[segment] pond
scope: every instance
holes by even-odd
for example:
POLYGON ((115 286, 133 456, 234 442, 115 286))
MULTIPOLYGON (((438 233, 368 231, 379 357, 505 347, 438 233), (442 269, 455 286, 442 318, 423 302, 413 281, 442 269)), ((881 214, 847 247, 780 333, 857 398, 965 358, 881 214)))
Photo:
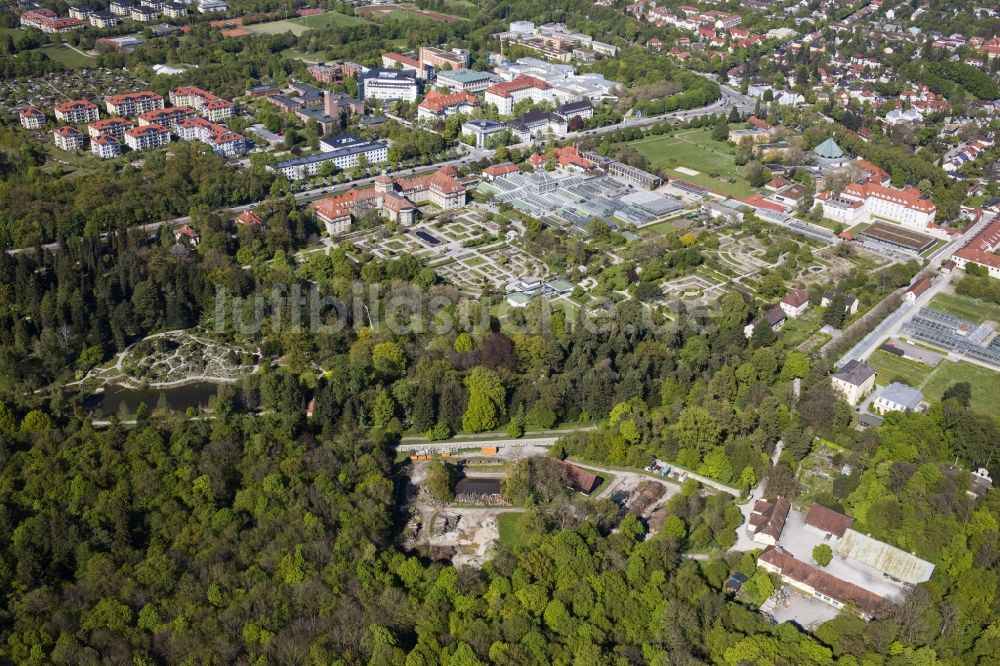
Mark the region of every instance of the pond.
POLYGON ((165 402, 167 407, 175 411, 185 411, 188 407, 203 408, 207 406, 210 398, 216 394, 219 384, 208 382, 196 382, 185 385, 162 389, 152 388, 135 389, 115 384, 106 385, 102 393, 94 394, 85 399, 83 406, 85 411, 97 417, 109 417, 113 415, 123 415, 134 416, 139 404, 144 403, 152 411, 162 404, 161 399, 165 402))
POLYGON ((498 494, 501 492, 501 479, 477 477, 465 477, 456 484, 455 493, 458 494, 483 495, 498 494))

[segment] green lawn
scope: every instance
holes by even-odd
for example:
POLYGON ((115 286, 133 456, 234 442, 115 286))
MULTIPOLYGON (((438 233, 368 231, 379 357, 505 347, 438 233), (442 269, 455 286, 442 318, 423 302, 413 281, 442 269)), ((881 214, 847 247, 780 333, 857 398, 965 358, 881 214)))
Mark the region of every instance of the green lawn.
POLYGON ((877 383, 883 386, 895 381, 900 381, 921 390, 925 400, 931 403, 939 402, 944 391, 953 384, 965 381, 972 385, 972 409, 983 414, 993 414, 1000 403, 1000 374, 987 368, 962 361, 956 362, 943 360, 934 368, 878 350, 867 361, 878 370, 877 383))
POLYGON ((500 543, 512 548, 527 544, 529 537, 521 529, 520 524, 520 520, 523 514, 519 512, 500 513, 497 517, 497 521, 500 543))
POLYGON ((664 221, 643 227, 642 230, 661 234, 668 234, 677 231, 677 227, 670 221, 664 221))
POLYGON ((988 320, 995 322, 1000 322, 1000 305, 957 294, 946 294, 942 293, 935 296, 930 303, 929 307, 978 323, 988 320))
POLYGON ((97 62, 95 58, 82 54, 74 50, 63 44, 49 44, 37 50, 46 54, 49 58, 70 68, 81 68, 94 66, 97 62))
POLYGON ((924 382, 934 369, 934 368, 912 360, 902 358, 881 350, 876 350, 867 361, 877 370, 877 384, 886 385, 894 381, 899 381, 912 386, 918 386, 924 382))
POLYGON ((1000 373, 965 362, 942 361, 926 380, 924 385, 919 387, 923 391, 925 399, 929 402, 938 402, 946 389, 955 383, 965 381, 972 385, 972 409, 983 414, 995 415, 997 407, 1000 402, 1000 373))
POLYGON ((672 136, 664 135, 648 137, 629 143, 644 156, 655 169, 668 169, 671 178, 678 178, 721 192, 730 196, 742 197, 751 195, 753 190, 744 178, 744 169, 736 165, 733 158, 734 149, 730 144, 711 140, 711 129, 700 129, 680 132, 672 136), (684 167, 700 172, 694 175, 677 171, 675 167, 684 167))
POLYGON ((780 334, 780 338, 787 348, 797 347, 811 337, 821 328, 821 324, 801 317, 797 318, 788 318, 780 334))
POLYGON ((255 34, 282 34, 289 31, 298 36, 309 30, 319 29, 332 26, 343 27, 368 23, 365 20, 333 11, 311 16, 300 17, 246 26, 246 29, 255 34))

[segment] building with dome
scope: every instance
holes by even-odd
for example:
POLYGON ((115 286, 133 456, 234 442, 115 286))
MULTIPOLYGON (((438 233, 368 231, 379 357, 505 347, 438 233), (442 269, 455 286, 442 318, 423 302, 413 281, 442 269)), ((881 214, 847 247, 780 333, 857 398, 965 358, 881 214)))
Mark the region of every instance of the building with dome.
POLYGON ((840 147, 832 138, 828 138, 813 149, 812 154, 813 161, 822 168, 832 170, 846 167, 850 164, 851 160, 840 147))

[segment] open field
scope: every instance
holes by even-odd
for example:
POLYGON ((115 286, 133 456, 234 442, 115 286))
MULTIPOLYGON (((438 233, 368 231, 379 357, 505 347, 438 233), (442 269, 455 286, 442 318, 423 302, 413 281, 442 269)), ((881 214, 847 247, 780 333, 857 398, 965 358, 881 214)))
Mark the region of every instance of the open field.
POLYGON ((497 522, 499 534, 499 540, 501 544, 513 548, 517 546, 526 545, 529 538, 523 531, 519 525, 523 513, 504 513, 497 516, 497 522))
POLYGON ((978 323, 988 320, 1000 323, 1000 305, 957 294, 940 293, 934 297, 930 303, 929 307, 949 313, 962 318, 978 323))
POLYGON ((410 19, 420 19, 456 23, 467 19, 438 12, 421 10, 413 6, 403 5, 362 6, 356 10, 357 14, 363 18, 372 20, 395 19, 403 20, 410 19))
POLYGON ((64 65, 70 68, 81 68, 95 66, 97 59, 76 51, 64 44, 50 44, 36 50, 46 55, 51 59, 64 65))
POLYGON ((683 179, 734 196, 749 196, 753 190, 745 180, 743 168, 735 165, 732 146, 727 143, 713 141, 710 136, 711 129, 680 131, 674 135, 663 135, 644 138, 630 143, 657 169, 668 169, 673 177, 683 179), (696 176, 679 171, 675 167, 682 167, 699 172, 696 176), (728 180, 737 181, 732 184, 728 180))
POLYGON ((926 380, 924 385, 920 387, 929 402, 938 402, 945 390, 953 384, 964 381, 972 386, 971 408, 978 412, 991 415, 996 413, 996 407, 1000 402, 1000 373, 965 362, 942 361, 926 380))
POLYGON ((912 360, 902 358, 881 350, 876 350, 867 361, 876 369, 877 373, 876 381, 881 385, 886 385, 894 381, 899 381, 914 386, 918 386, 924 382, 934 368, 912 360))
POLYGON ((245 26, 247 30, 255 34, 282 34, 289 31, 298 36, 309 30, 320 29, 333 26, 342 27, 367 23, 362 19, 350 16, 333 11, 325 13, 245 26))
POLYGON ((934 368, 878 350, 867 361, 878 370, 877 383, 884 386, 893 381, 900 381, 920 389, 924 395, 924 399, 931 403, 939 402, 944 391, 953 384, 964 381, 972 386, 972 409, 980 413, 993 414, 1000 399, 1000 374, 984 367, 961 361, 957 362, 944 360, 934 368))

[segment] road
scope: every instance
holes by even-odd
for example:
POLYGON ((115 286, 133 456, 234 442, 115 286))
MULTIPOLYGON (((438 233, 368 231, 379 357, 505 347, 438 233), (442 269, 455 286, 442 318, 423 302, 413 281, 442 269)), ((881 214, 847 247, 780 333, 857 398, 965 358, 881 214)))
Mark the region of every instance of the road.
MULTIPOLYGON (((950 277, 939 277, 925 292, 919 296, 912 305, 905 303, 889 315, 870 333, 838 360, 837 367, 841 367, 851 359, 867 359, 881 344, 886 339, 898 335, 902 327, 914 312, 925 306, 950 283, 950 277)), ((973 225, 961 235, 951 240, 932 255, 927 268, 934 272, 957 251, 963 247, 983 228, 992 222, 994 218, 985 216, 977 224, 973 225)))

